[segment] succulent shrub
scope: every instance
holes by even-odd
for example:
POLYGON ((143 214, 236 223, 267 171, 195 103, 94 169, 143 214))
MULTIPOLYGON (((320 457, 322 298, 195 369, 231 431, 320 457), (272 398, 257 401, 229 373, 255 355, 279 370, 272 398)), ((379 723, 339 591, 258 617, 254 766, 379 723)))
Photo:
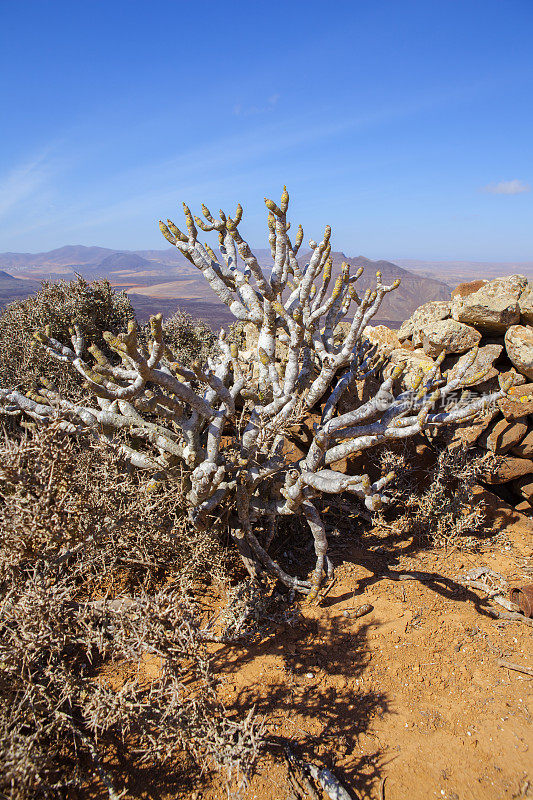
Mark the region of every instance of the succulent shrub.
POLYGON ((165 340, 161 316, 152 316, 150 343, 141 342, 133 320, 125 333, 102 332, 112 360, 76 322, 69 344, 46 329, 35 334, 44 352, 81 376, 91 397, 77 404, 46 381, 40 390, 25 394, 15 389, 0 389, 0 405, 4 414, 21 416, 38 426, 56 425, 66 432, 105 440, 135 467, 153 471, 155 480, 168 480, 182 464, 188 468, 186 497, 190 519, 200 531, 218 520, 227 526, 250 574, 257 580, 265 572, 310 597, 316 596, 324 576, 332 577, 334 567, 328 557, 326 532, 317 501, 322 495, 348 493, 360 499, 371 512, 388 502, 395 475, 392 471, 371 482, 368 474, 348 475, 334 468, 341 460, 386 443, 405 439, 429 428, 465 421, 504 395, 509 387, 473 400, 460 399, 458 390, 480 380, 481 373, 465 378, 476 357, 475 349, 455 371, 441 375, 442 354, 428 373, 420 371, 407 388, 399 382, 406 365, 398 365, 387 378, 379 379, 368 399, 350 410, 340 410, 356 381, 379 375, 383 362, 363 333, 385 296, 400 284, 384 285, 378 271, 374 287, 360 297, 355 286, 362 269, 351 275, 347 264, 332 281, 331 228, 327 225, 320 241, 309 240, 310 257, 297 259, 304 238, 301 225, 292 238, 287 217, 289 197, 285 188, 279 204, 267 198, 269 240, 274 267, 263 268, 241 233, 242 207, 231 217, 220 210, 218 218, 202 205, 203 218, 194 216, 184 203, 186 233, 170 220, 159 223, 163 234, 200 272, 237 320, 255 329, 255 336, 243 348, 220 332, 217 351, 187 367, 165 340), (268 552, 279 517, 295 515, 305 519, 314 541, 316 561, 312 575, 290 574, 268 552), (287 457, 287 431, 311 411, 316 419, 306 451, 296 460, 287 457), (199 239, 199 230, 218 236, 218 252, 199 239), (334 335, 345 321, 341 337, 334 335))

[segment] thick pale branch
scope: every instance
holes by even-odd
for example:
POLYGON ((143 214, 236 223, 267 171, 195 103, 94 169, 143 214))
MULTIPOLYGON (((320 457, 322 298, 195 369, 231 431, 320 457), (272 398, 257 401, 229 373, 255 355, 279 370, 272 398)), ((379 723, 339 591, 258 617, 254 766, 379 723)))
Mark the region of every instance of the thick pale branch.
POLYGON ((379 272, 374 286, 360 298, 353 286, 363 270, 351 277, 346 263, 332 285, 331 228, 327 225, 321 242, 311 240, 308 264, 297 263, 297 254, 304 237, 300 226, 293 245, 289 237, 288 194, 285 188, 279 203, 267 199, 269 238, 273 266, 262 266, 239 230, 243 213, 239 205, 233 218, 221 211, 217 219, 202 205, 203 220, 184 205, 186 233, 169 220, 159 224, 164 237, 190 260, 237 319, 255 328, 255 343, 244 350, 221 333, 217 351, 204 363, 185 367, 164 341, 161 315, 151 318, 151 341, 146 349, 134 324, 118 336, 103 332, 109 354, 91 344, 87 351, 83 331, 73 326, 70 347, 53 337, 48 329, 35 335, 47 353, 67 368, 78 371, 91 398, 75 404, 49 386, 27 395, 16 389, 0 389, 0 414, 30 418, 32 425, 56 425, 69 434, 98 436, 136 467, 170 474, 177 462, 188 466, 190 518, 199 529, 215 517, 226 521, 248 571, 254 576, 263 571, 270 572, 289 587, 316 596, 324 574, 333 574, 327 558, 327 536, 313 499, 322 494, 352 493, 372 511, 388 501, 387 488, 395 476, 391 473, 371 483, 368 475, 348 476, 329 468, 335 462, 380 444, 412 436, 431 425, 455 424, 471 417, 506 394, 510 386, 481 399, 453 402, 454 393, 474 380, 465 378, 477 357, 475 349, 449 376, 441 376, 441 356, 427 376, 420 372, 411 391, 394 392, 406 365, 397 366, 367 401, 341 415, 337 407, 355 381, 378 375, 385 363, 364 335, 364 329, 379 309, 384 297, 399 284, 384 285, 379 272), (290 576, 261 544, 252 525, 266 518, 273 531, 275 517, 300 513, 307 521, 315 544, 316 564, 311 579, 290 576), (289 434, 318 403, 322 402, 320 422, 314 422, 306 452, 291 462, 289 434), (218 251, 199 241, 199 230, 218 237, 218 251), (338 325, 356 307, 348 331, 338 343, 338 325))

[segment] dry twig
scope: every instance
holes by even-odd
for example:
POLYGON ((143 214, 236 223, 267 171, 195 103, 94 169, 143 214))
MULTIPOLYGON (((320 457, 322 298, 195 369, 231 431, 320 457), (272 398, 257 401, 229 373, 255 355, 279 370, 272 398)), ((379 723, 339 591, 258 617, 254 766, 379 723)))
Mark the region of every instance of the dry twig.
POLYGON ((522 673, 529 676, 533 677, 533 669, 512 663, 503 659, 499 659, 497 662, 498 666, 504 668, 522 673))

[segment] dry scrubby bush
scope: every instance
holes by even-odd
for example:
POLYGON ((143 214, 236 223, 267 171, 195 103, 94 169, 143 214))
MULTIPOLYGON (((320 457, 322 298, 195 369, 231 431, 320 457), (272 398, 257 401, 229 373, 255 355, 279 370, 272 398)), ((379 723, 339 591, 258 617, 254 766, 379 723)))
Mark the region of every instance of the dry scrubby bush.
POLYGON ((34 385, 42 376, 49 379, 63 389, 75 390, 76 383, 57 361, 42 353, 36 356, 33 333, 48 326, 58 338, 68 337, 73 323, 81 325, 93 341, 101 347, 106 347, 101 335, 102 331, 109 330, 118 333, 134 318, 134 311, 126 294, 114 291, 108 281, 102 280, 88 282, 80 277, 70 281, 61 280, 57 282, 43 281, 41 290, 24 300, 10 303, 0 315, 0 386, 18 386, 26 389, 34 385))
POLYGON ((193 620, 189 619, 176 591, 163 591, 152 597, 141 597, 124 610, 74 601, 72 574, 60 577, 52 571, 21 576, 1 601, 0 680, 3 707, 0 713, 0 788, 4 797, 21 798, 51 796, 70 785, 87 785, 95 772, 116 790, 123 787, 126 757, 132 758, 136 768, 163 766, 172 774, 186 755, 202 768, 225 768, 229 778, 242 778, 257 754, 261 731, 250 715, 243 721, 231 721, 217 697, 215 676, 193 620), (155 677, 144 677, 141 666, 155 662, 155 677), (107 662, 111 665, 111 680, 103 668, 107 662), (120 684, 117 688, 117 665, 121 670, 120 684))
MULTIPOLYGON (((442 446, 442 441, 439 448, 435 448, 433 462, 425 471, 422 489, 418 468, 405 448, 399 451, 385 450, 378 456, 382 469, 394 469, 399 477, 392 498, 391 511, 393 515, 392 527, 399 534, 412 537, 423 543, 429 543, 438 547, 471 546, 477 541, 473 537, 484 529, 486 517, 482 506, 472 503, 473 489, 493 455, 488 453, 483 456, 473 456, 471 451, 466 447, 450 449, 442 446)), ((376 524, 385 523, 390 529, 391 521, 383 509, 375 517, 376 524)))
POLYGON ((163 337, 165 342, 175 353, 180 361, 186 366, 197 360, 203 363, 207 360, 207 357, 213 354, 215 350, 217 338, 210 326, 202 320, 196 319, 186 312, 179 310, 167 319, 163 325, 163 337))
POLYGON ((162 482, 154 483, 145 473, 134 470, 96 440, 88 444, 66 436, 56 425, 20 436, 19 440, 5 435, 0 458, 0 540, 4 562, 23 563, 27 560, 61 558, 66 551, 83 545, 93 592, 97 590, 96 580, 103 585, 114 577, 116 570, 125 567, 149 589, 166 574, 179 574, 183 581, 200 577, 222 578, 228 558, 212 531, 195 532, 187 522, 184 513, 184 497, 180 503, 179 482, 175 482, 171 489, 162 482))
POLYGON ((52 426, 16 440, 4 439, 0 455, 0 797, 13 798, 56 797, 69 786, 86 786, 98 775, 113 795, 131 772, 126 763, 130 758, 136 769, 160 765, 173 777, 190 761, 200 769, 223 768, 231 779, 242 780, 257 754, 261 730, 251 715, 242 721, 230 719, 216 696, 216 681, 186 594, 192 582, 222 568, 224 557, 218 543, 208 534, 191 534, 173 498, 171 503, 161 487, 153 487, 148 477, 122 468, 113 454, 97 445, 87 448, 52 426), (92 599, 120 595, 126 588, 131 598, 125 602, 92 599), (152 660, 152 676, 143 674, 143 666, 152 660))

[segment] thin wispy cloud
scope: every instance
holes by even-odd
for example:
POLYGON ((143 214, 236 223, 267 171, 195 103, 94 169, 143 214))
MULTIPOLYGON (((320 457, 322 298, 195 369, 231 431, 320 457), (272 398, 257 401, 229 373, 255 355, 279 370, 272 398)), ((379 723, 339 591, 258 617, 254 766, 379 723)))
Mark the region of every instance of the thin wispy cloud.
MULTIPOLYGON (((23 226, 10 227, 10 236, 17 236, 41 229, 61 229, 63 235, 77 235, 82 231, 121 220, 128 224, 128 219, 135 218, 150 206, 175 207, 178 197, 190 193, 197 197, 202 192, 220 194, 229 181, 238 176, 245 183, 246 179, 260 182, 261 172, 257 165, 275 153, 280 154, 308 144, 337 136, 348 130, 373 123, 372 117, 365 117, 310 125, 308 119, 301 117, 298 124, 286 121, 274 122, 266 128, 262 126, 260 134, 256 131, 236 134, 185 149, 178 156, 149 162, 133 169, 113 172, 92 191, 84 190, 81 199, 75 198, 55 209, 49 205, 45 212, 34 214, 31 222, 25 219, 23 226), (199 173, 198 164, 203 167, 199 173)), ((34 204, 41 194, 37 191, 32 194, 34 204)))
POLYGON ((50 172, 46 152, 28 161, 13 169, 0 179, 0 217, 8 214, 12 209, 32 196, 35 192, 40 191, 47 180, 50 172))
POLYGON ((493 183, 483 187, 483 191, 493 194, 510 195, 515 195, 529 192, 531 190, 531 186, 527 183, 518 179, 515 179, 507 181, 501 181, 497 183, 493 183))
POLYGON ((29 153, 9 170, 0 174, 0 236, 2 241, 10 239, 18 230, 24 233, 36 226, 41 227, 45 220, 50 219, 56 214, 60 200, 61 179, 77 160, 78 155, 73 153, 69 155, 64 152, 64 139, 57 138, 41 147, 37 152, 29 153))
POLYGON ((262 105, 256 105, 246 106, 240 103, 235 105, 233 109, 234 116, 245 117, 254 116, 271 112, 275 109, 280 98, 280 94, 275 93, 269 97, 266 103, 262 105))
MULTIPOLYGON (((70 240, 113 246, 142 246, 152 235, 151 219, 177 213, 177 199, 183 197, 191 203, 231 202, 227 186, 247 187, 268 184, 274 170, 281 184, 291 175, 292 186, 301 187, 309 178, 309 164, 301 154, 316 152, 316 145, 323 144, 322 151, 331 154, 326 161, 313 162, 313 181, 317 185, 345 175, 347 165, 336 162, 331 155, 371 129, 377 129, 422 113, 437 102, 436 95, 413 99, 410 103, 396 103, 337 117, 333 105, 317 117, 316 111, 307 109, 288 115, 272 114, 226 130, 224 136, 215 135, 199 143, 185 140, 177 152, 169 147, 157 157, 143 159, 137 164, 108 164, 108 171, 99 173, 98 181, 87 180, 80 184, 79 175, 87 174, 87 165, 98 162, 92 145, 74 132, 63 133, 60 148, 56 143, 37 158, 29 157, 0 182, 0 249, 49 249, 70 240), (129 242, 133 230, 137 239, 129 242)), ((263 220, 252 213, 246 218, 252 237, 262 235, 263 220)), ((266 105, 273 108, 279 100, 279 95, 271 95, 266 105)), ((445 92, 440 102, 445 106, 452 100, 445 92)))
MULTIPOLYGON (((305 112, 282 118, 273 115, 266 124, 243 130, 238 129, 222 138, 218 136, 199 145, 192 144, 175 154, 130 168, 114 170, 101 177, 96 187, 85 184, 82 192, 78 191, 65 202, 51 202, 56 177, 66 163, 83 161, 84 155, 78 144, 63 140, 61 150, 63 163, 52 167, 52 158, 30 159, 10 176, 10 184, 24 209, 24 215, 14 209, 17 219, 0 221, 0 235, 14 247, 20 246, 17 242, 39 231, 61 231, 61 238, 85 238, 88 230, 98 231, 123 223, 125 231, 144 214, 163 213, 159 210, 175 206, 177 197, 187 196, 191 202, 211 196, 223 196, 229 182, 234 183, 238 175, 240 184, 261 183, 271 159, 281 160, 296 152, 321 142, 333 143, 340 137, 383 125, 419 112, 426 105, 424 100, 412 104, 390 105, 385 108, 337 118, 331 113, 326 113, 318 120, 314 112, 305 112)), ((268 107, 275 107, 280 95, 272 95, 268 100, 268 107)), ((7 186, 6 201, 11 192, 7 186)))

